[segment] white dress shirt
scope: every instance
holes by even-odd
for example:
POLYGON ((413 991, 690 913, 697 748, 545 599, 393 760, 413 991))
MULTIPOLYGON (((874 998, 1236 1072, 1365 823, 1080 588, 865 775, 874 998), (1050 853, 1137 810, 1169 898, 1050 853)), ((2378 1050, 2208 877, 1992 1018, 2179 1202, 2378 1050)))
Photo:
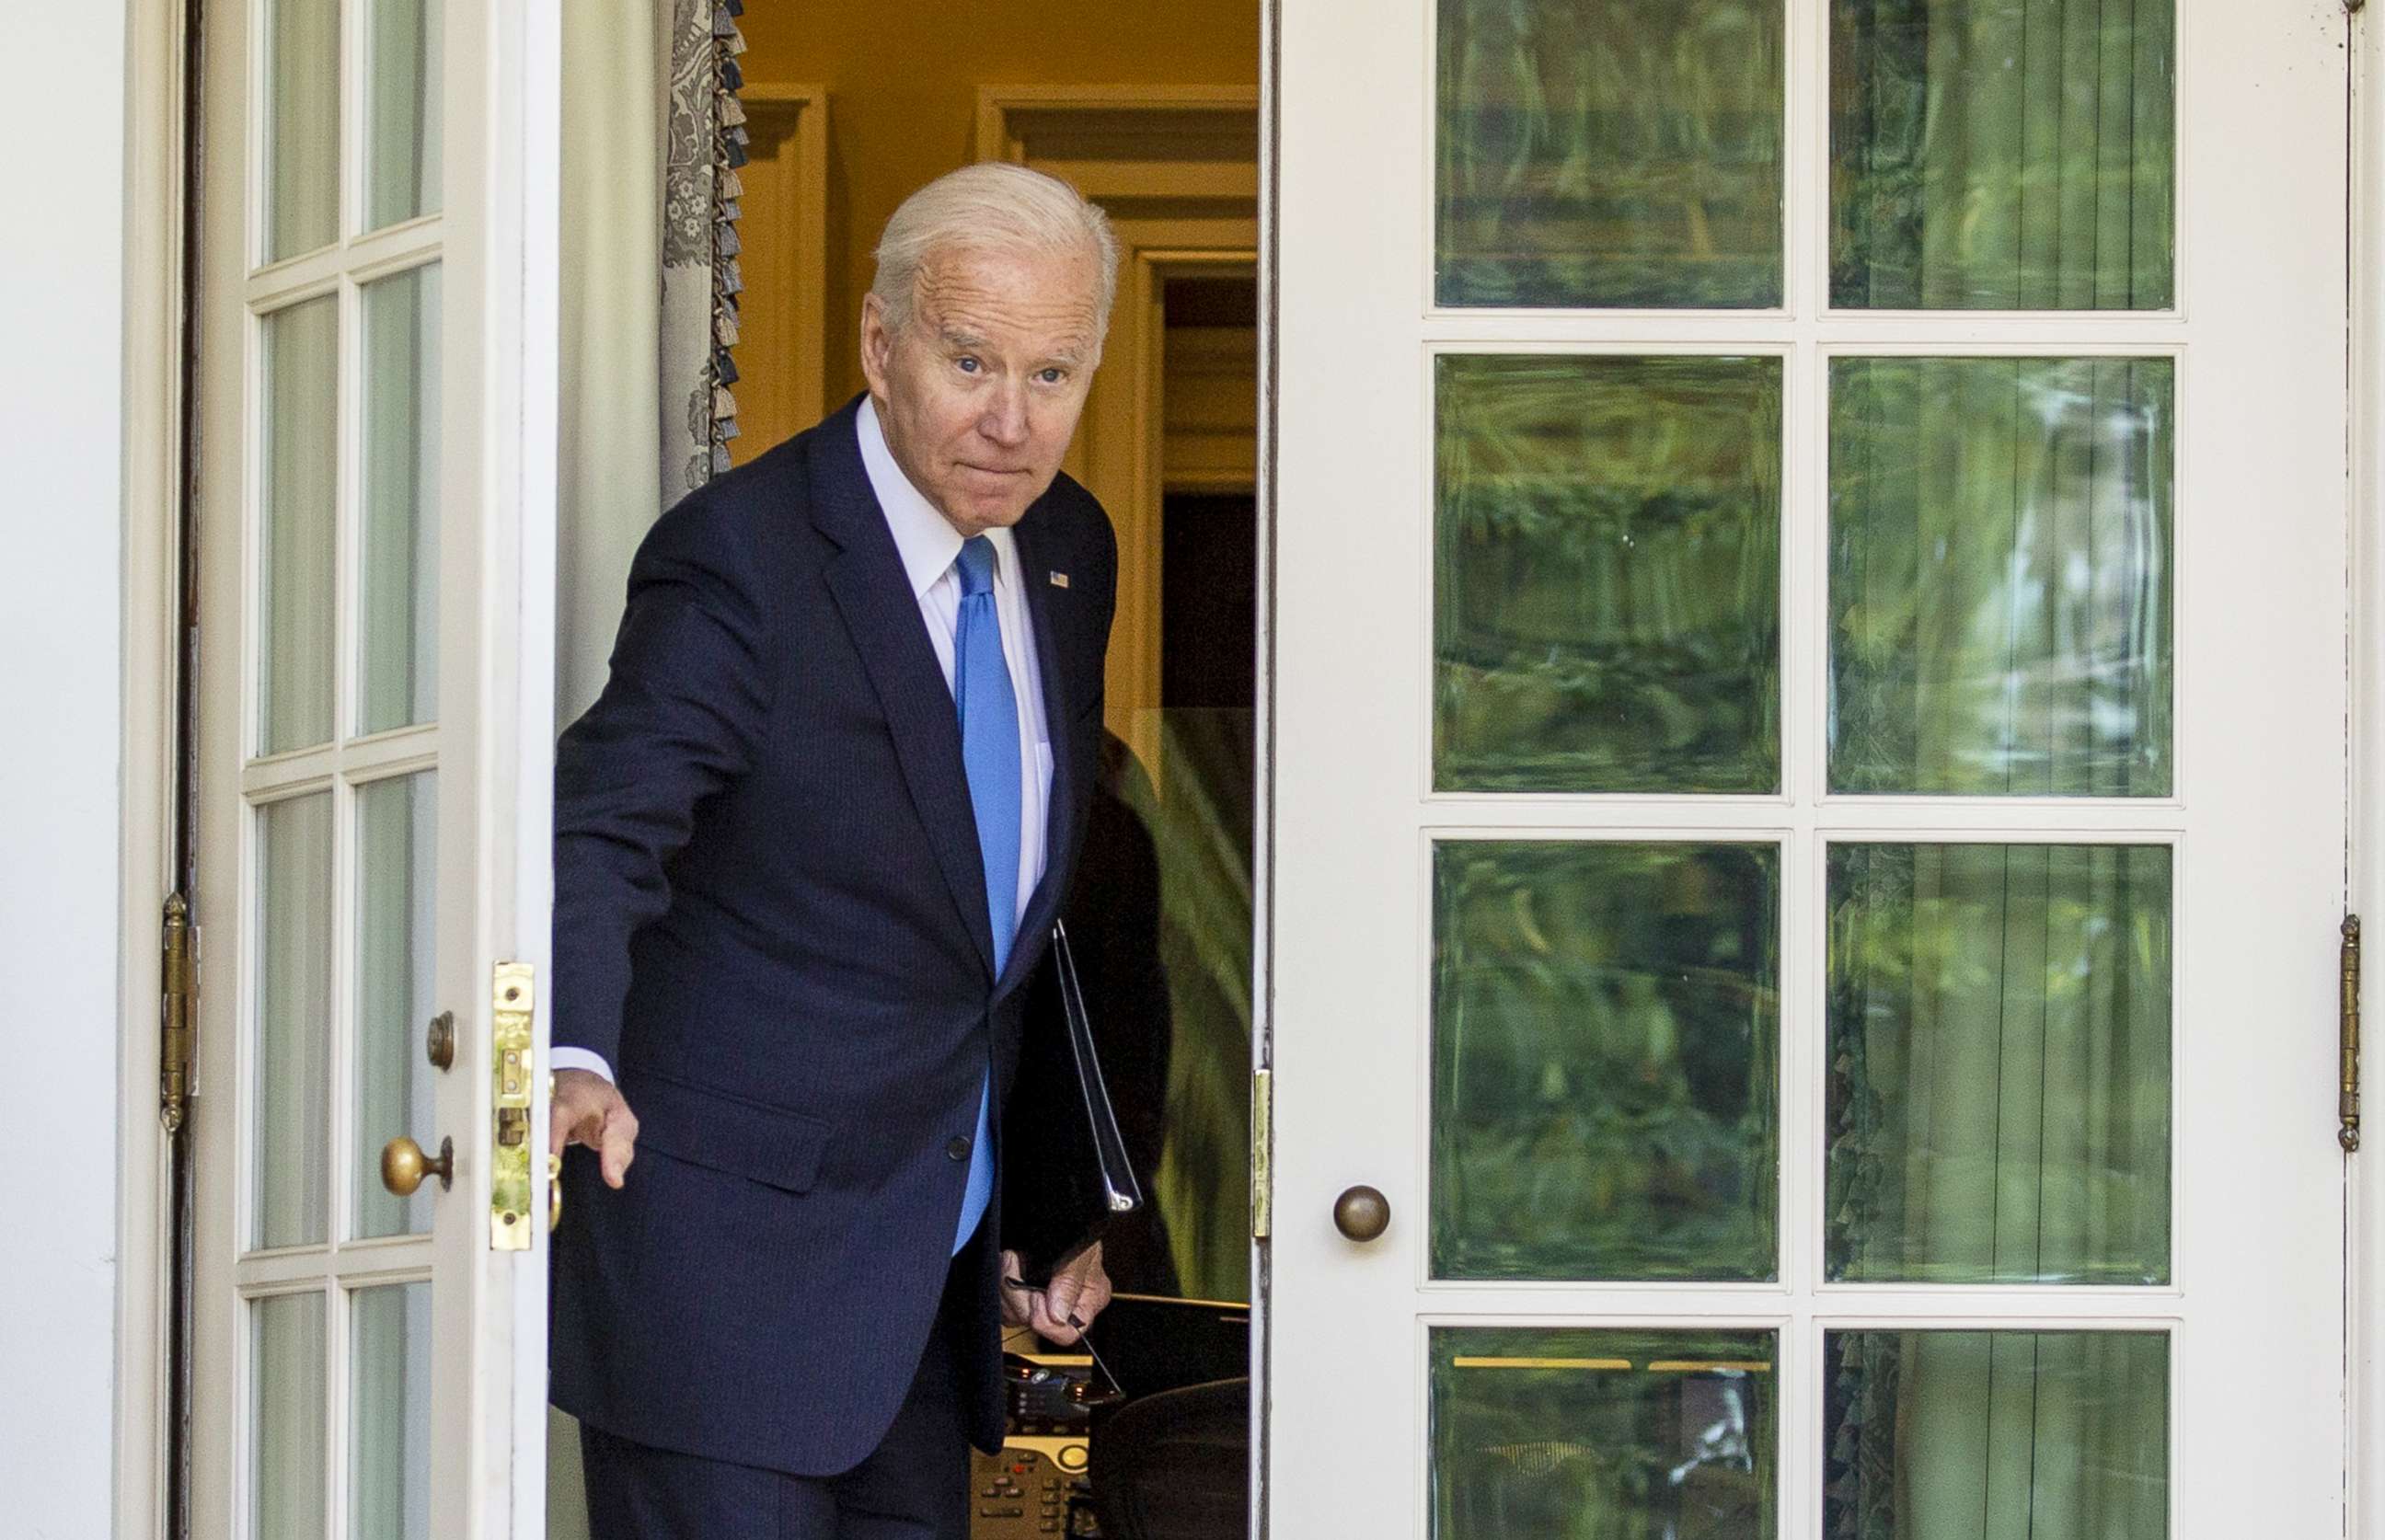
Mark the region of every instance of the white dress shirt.
MULTIPOLYGON (((956 563, 964 537, 905 477, 892 455, 871 402, 865 398, 856 416, 861 455, 870 486, 888 524, 948 689, 954 689, 960 582, 956 563)), ((1054 764, 1031 620, 1014 532, 1003 527, 986 532, 996 555, 993 591, 1006 659, 1018 708, 1022 799, 1016 917, 1021 920, 1044 873, 1048 853, 1045 835, 1054 764)), ((584 1049, 558 1046, 552 1052, 554 1069, 586 1069, 612 1080, 612 1069, 601 1056, 584 1049)))

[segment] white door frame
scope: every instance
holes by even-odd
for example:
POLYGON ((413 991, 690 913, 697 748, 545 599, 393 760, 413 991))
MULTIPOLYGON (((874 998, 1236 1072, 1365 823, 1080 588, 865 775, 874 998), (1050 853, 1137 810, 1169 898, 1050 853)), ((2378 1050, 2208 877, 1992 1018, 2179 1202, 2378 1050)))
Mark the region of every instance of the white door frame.
MULTIPOLYGON (((2353 598, 2351 813, 2353 833, 2348 899, 2373 928, 2385 919, 2385 18, 2373 6, 2352 19, 2352 283, 2351 517, 2353 598)), ((2368 1125, 2364 1149, 2347 1161, 2349 1405, 2349 1532, 2354 1540, 2385 1540, 2385 1095, 2379 1094, 2379 1062, 2385 1062, 2385 1012, 2373 981, 2364 989, 2368 1043, 2364 1074, 2368 1125)))
POLYGON ((169 1257, 166 1149, 159 1120, 160 913, 172 885, 169 802, 174 789, 174 704, 181 456, 183 178, 182 0, 126 0, 126 230, 124 306, 123 691, 120 704, 119 1032, 118 1270, 113 1534, 128 1540, 165 1534, 169 1257))

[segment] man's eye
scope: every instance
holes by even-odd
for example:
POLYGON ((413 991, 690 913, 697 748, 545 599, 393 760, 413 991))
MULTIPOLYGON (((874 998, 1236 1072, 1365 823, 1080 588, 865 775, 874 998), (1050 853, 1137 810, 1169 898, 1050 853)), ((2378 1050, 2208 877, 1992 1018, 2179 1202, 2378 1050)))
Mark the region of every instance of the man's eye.
POLYGON ((1059 383, 1065 377, 1065 371, 1057 367, 1048 367, 1039 372, 1039 378, 1047 383, 1059 383))
POLYGON ((964 356, 957 361, 957 366, 965 372, 974 373, 979 371, 980 366, 980 361, 972 356, 964 356))

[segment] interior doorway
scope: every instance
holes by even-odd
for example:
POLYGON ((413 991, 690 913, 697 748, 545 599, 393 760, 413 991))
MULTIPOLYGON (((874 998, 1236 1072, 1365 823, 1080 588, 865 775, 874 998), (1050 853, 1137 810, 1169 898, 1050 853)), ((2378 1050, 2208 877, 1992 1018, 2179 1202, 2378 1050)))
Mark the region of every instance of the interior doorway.
MULTIPOLYGON (((1120 540, 1120 592, 1107 673, 1107 754, 1067 922, 1089 997, 1111 1094, 1150 1202, 1105 1236, 1105 1265, 1122 1296, 1095 1332, 1105 1365, 1015 1335, 1008 1348, 1066 1383, 1113 1373, 1130 1396, 1235 1381, 1186 1413, 1246 1428, 1251 1280, 1251 1103, 1257 580, 1258 6, 1220 4, 1160 43, 1118 8, 1080 0, 976 7, 966 35, 952 32, 949 7, 902 1, 748 8, 737 94, 747 157, 736 169, 737 301, 729 461, 741 465, 816 422, 863 389, 855 342, 878 232, 903 196, 972 159, 1013 159, 1065 177, 1108 213, 1122 247, 1118 291, 1105 353, 1067 469, 1102 499, 1120 540)), ((567 721, 596 692, 628 558, 653 511, 632 497, 605 507, 598 462, 618 443, 592 427, 586 503, 565 497, 566 605, 559 709, 567 721)), ((980 1516, 980 1534, 1102 1534, 1083 1454, 1107 1416, 1022 1385, 1015 1399, 1016 1457, 1058 1477, 1056 1510, 980 1516)), ((550 1535, 585 1534, 575 1430, 558 1414, 550 1437, 550 1535)), ((609 189, 597 163, 575 179, 568 148, 566 227, 593 243, 603 223, 574 218, 569 187, 609 189)), ((1226 1509, 1245 1511, 1247 1457, 1215 1483, 1226 1509)), ((617 159, 626 148, 598 122, 578 154, 617 159)), ((630 261, 615 275, 630 305, 652 277, 630 261)))

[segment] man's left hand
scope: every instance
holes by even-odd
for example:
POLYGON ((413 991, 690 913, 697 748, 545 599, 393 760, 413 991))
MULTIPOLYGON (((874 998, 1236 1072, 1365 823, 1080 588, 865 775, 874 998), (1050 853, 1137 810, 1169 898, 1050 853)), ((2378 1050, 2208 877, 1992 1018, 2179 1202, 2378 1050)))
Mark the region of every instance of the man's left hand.
POLYGON ((1103 1266, 1101 1244, 1097 1242, 1060 1265, 1046 1286, 1035 1289, 1022 1283, 1022 1261, 1016 1251, 1004 1250, 1001 1260, 1003 1276, 1002 1303, 1005 1324, 1032 1327, 1038 1335, 1055 1345, 1074 1345, 1113 1297, 1112 1285, 1103 1266))

